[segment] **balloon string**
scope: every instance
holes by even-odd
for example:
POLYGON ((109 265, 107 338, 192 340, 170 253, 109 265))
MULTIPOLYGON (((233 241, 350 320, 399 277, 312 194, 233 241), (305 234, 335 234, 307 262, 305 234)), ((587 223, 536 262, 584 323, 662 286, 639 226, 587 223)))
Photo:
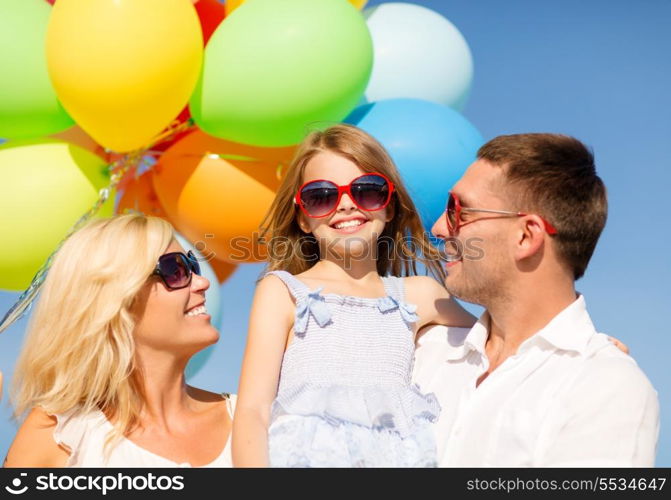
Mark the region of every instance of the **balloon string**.
MULTIPOLYGON (((109 198, 110 194, 118 185, 127 173, 136 171, 140 164, 147 161, 147 157, 157 156, 158 151, 152 151, 148 147, 119 156, 108 168, 110 173, 110 183, 99 191, 98 198, 88 211, 81 216, 69 230, 36 273, 27 289, 21 294, 13 306, 9 309, 0 322, 0 334, 25 315, 30 309, 43 284, 55 256, 66 241, 98 212, 102 206, 109 198)), ((183 122, 175 121, 168 126, 165 131, 158 135, 152 143, 152 147, 173 138, 179 133, 185 131, 193 125, 193 120, 183 122)))

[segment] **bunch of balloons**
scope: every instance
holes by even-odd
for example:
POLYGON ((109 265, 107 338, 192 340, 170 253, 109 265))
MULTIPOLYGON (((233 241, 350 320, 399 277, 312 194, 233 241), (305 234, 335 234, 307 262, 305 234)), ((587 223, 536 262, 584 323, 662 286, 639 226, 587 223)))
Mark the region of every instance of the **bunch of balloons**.
POLYGON ((141 0, 0 0, 0 137, 8 142, 0 146, 0 210, 1 214, 0 281, 1 289, 22 290, 78 218, 95 204, 103 187, 118 191, 98 210, 98 217, 133 210, 165 218, 177 228, 184 242, 200 252, 216 280, 222 283, 240 263, 262 261, 266 255, 257 241, 258 227, 273 198, 297 145, 309 131, 341 122, 353 123, 375 136, 390 152, 416 201, 427 228, 443 209, 447 190, 473 159, 483 137, 460 113, 472 87, 473 63, 468 45, 454 24, 430 9, 408 3, 383 3, 364 10, 365 0, 141 0))

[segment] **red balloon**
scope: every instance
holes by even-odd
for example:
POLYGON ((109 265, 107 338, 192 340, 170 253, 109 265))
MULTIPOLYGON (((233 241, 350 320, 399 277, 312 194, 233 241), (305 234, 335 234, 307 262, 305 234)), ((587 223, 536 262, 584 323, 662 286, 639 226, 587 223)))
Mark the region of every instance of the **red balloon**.
POLYGON ((213 33, 219 25, 224 19, 226 14, 224 5, 216 0, 199 0, 194 3, 194 6, 198 14, 200 21, 203 34, 204 44, 206 44, 213 33))
POLYGON ((121 214, 130 211, 136 211, 149 216, 160 217, 170 221, 167 214, 161 205, 157 195, 153 187, 152 178, 153 172, 150 171, 136 177, 132 172, 127 173, 120 183, 118 189, 123 192, 117 202, 116 213, 121 214))

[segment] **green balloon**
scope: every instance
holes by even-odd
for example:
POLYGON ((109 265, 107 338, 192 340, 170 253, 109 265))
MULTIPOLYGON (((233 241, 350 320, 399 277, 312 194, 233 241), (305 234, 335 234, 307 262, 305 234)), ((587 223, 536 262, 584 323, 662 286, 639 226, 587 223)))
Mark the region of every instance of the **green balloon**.
POLYGON ((190 110, 195 121, 206 133, 229 140, 260 146, 285 146, 299 143, 310 129, 323 127, 342 120, 357 104, 364 92, 371 73, 373 58, 372 40, 362 14, 346 0, 247 0, 223 22, 208 42, 201 77, 190 102, 190 110))
MULTIPOLYGON (((0 259, 0 289, 21 290, 27 288, 34 275, 78 219, 90 209, 98 198, 99 190, 110 183, 107 166, 101 158, 81 148, 67 143, 47 140, 43 141, 21 141, 0 146, 0 259)), ((114 199, 113 192, 100 210, 97 216, 110 216, 113 212, 114 199)))
POLYGON ((45 51, 47 24, 52 7, 44 0, 0 0, 0 90, 0 137, 15 139, 20 138, 39 137, 59 132, 72 126, 74 122, 65 111, 59 102, 48 76, 45 51))

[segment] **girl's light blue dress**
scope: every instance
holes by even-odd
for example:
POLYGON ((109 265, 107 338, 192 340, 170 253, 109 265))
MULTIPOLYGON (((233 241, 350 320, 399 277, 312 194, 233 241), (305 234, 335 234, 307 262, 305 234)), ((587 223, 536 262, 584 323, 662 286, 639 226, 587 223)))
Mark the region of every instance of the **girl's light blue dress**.
POLYGON ((412 326, 417 319, 416 307, 405 303, 402 278, 382 277, 387 295, 381 298, 365 298, 321 293, 321 288, 311 290, 293 275, 283 271, 275 271, 270 273, 280 278, 287 286, 296 303, 294 338, 284 354, 277 396, 272 405, 268 435, 270 466, 278 467, 436 467, 436 446, 431 423, 437 419, 441 408, 433 394, 422 394, 411 378, 415 347, 412 326))

